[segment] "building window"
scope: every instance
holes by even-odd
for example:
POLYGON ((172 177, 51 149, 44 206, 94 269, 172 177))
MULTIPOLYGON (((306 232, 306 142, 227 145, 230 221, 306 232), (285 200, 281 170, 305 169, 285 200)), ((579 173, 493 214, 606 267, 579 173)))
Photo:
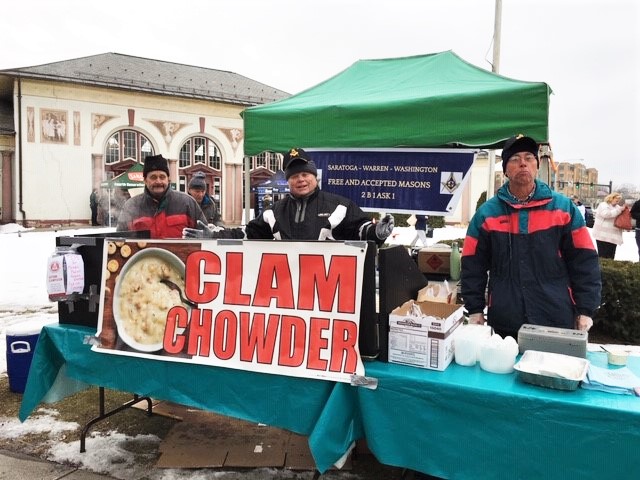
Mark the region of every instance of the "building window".
POLYGON ((269 170, 274 171, 274 172, 282 169, 282 160, 283 156, 280 154, 269 152, 269 156, 268 165, 269 170))
POLYGON ((216 144, 210 139, 203 137, 192 137, 183 144, 180 151, 179 166, 182 169, 198 164, 203 165, 215 170, 221 170, 222 161, 220 151, 216 144))
POLYGON ((191 164, 191 141, 189 138, 183 145, 180 151, 179 162, 179 168, 188 168, 191 164))
POLYGON ((250 163, 252 171, 258 168, 264 168, 269 170, 275 173, 277 171, 282 169, 282 161, 283 157, 282 154, 271 152, 263 152, 255 156, 251 157, 250 163))
POLYGON ((266 168, 267 163, 266 158, 267 154, 264 152, 256 156, 255 160, 255 164, 254 168, 258 168, 263 167, 261 168, 266 168))
POLYGON ((154 154, 153 146, 146 136, 136 131, 132 130, 122 130, 113 134, 107 141, 105 149, 105 164, 114 164, 126 159, 132 159, 138 162, 143 162, 146 157, 154 154))

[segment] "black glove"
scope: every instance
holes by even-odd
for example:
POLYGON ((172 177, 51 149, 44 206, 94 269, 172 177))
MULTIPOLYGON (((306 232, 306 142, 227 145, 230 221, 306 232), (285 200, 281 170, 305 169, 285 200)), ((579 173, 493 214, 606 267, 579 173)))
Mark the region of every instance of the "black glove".
POLYGON ((182 232, 183 238, 219 238, 218 232, 224 230, 224 227, 219 227, 212 224, 208 225, 200 220, 198 220, 197 224, 200 228, 184 228, 182 232))
POLYGON ((378 239, 384 240, 392 233, 394 226, 394 217, 390 214, 388 214, 376 224, 375 232, 378 239))

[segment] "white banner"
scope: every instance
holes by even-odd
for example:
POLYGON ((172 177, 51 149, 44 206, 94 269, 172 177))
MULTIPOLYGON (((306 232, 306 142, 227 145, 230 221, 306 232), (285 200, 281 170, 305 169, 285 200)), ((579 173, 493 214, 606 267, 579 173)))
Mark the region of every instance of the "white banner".
POLYGON ((360 242, 356 245, 339 242, 218 241, 160 240, 149 241, 108 239, 105 243, 103 266, 104 270, 97 337, 101 341, 93 349, 100 352, 144 357, 167 361, 187 362, 275 374, 350 382, 352 374, 365 375, 358 344, 361 295, 366 243, 360 242))

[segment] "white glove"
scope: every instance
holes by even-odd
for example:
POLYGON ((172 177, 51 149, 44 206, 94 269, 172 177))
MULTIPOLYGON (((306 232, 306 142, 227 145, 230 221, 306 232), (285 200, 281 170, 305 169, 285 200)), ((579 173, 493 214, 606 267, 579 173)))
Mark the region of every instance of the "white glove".
POLYGON ((375 232, 378 239, 384 240, 392 233, 394 226, 394 216, 388 214, 376 224, 375 232))
POLYGON ((475 313, 469 315, 468 322, 470 324, 484 325, 485 323, 484 313, 475 313))
POLYGON ((593 325, 593 321, 591 317, 584 315, 578 315, 576 318, 575 324, 575 328, 578 330, 588 331, 593 325))
POLYGON ((197 225, 201 228, 184 228, 182 232, 183 238, 217 238, 217 233, 223 231, 225 227, 220 227, 213 224, 206 224, 200 220, 198 220, 197 225))

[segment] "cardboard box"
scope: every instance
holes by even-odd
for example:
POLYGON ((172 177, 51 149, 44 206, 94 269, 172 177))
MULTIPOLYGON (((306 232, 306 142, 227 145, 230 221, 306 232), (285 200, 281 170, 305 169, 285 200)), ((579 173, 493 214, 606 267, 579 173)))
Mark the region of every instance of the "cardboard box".
POLYGON ((418 251, 417 260, 419 270, 423 273, 430 274, 436 274, 449 275, 450 271, 450 264, 451 246, 444 244, 436 244, 429 247, 424 247, 418 251))
POLYGON ((446 369, 454 357, 454 348, 453 333, 463 322, 463 305, 431 302, 417 302, 410 300, 392 311, 389 315, 389 336, 388 359, 390 363, 398 363, 442 371, 446 369))

